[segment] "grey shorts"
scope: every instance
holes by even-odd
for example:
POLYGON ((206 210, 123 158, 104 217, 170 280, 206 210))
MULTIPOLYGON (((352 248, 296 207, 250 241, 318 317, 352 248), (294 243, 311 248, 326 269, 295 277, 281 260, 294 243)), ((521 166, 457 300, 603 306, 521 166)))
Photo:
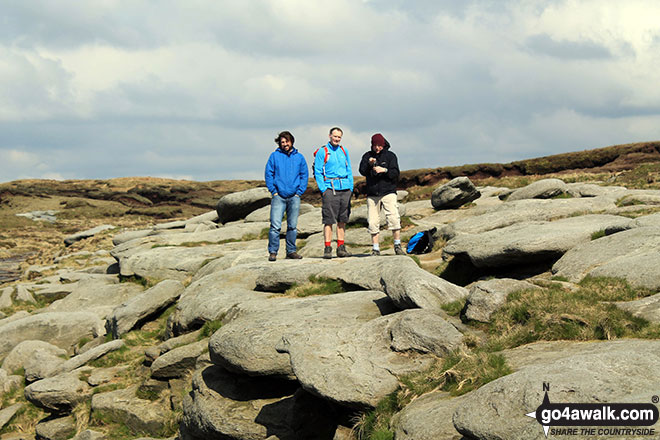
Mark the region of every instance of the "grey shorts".
POLYGON ((337 223, 347 223, 350 215, 350 208, 352 193, 350 190, 343 190, 333 193, 332 189, 328 189, 323 193, 322 200, 322 221, 324 225, 331 225, 337 223))

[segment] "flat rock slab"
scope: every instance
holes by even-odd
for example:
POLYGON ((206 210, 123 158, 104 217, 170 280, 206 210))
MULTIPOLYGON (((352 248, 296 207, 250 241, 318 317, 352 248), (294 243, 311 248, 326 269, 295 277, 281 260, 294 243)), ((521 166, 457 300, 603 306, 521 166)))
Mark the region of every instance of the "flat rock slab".
POLYGON ((537 365, 530 365, 514 373, 496 380, 468 394, 465 401, 454 414, 453 421, 457 430, 468 438, 481 439, 545 439, 542 427, 533 419, 524 415, 536 410, 544 398, 543 383, 550 383, 549 400, 553 403, 592 403, 605 402, 618 403, 622 402, 641 403, 650 402, 660 380, 660 371, 656 367, 660 359, 660 341, 647 341, 633 340, 615 344, 603 343, 594 351, 584 354, 569 355, 563 358, 537 365))
POLYGON ((143 292, 144 287, 135 283, 129 283, 109 284, 102 280, 88 279, 90 280, 81 280, 77 285, 73 292, 65 297, 54 302, 44 309, 47 312, 67 312, 73 310, 79 311, 82 310, 91 312, 97 314, 101 319, 105 319, 116 307, 125 301, 138 295, 143 292))
POLYGON ((183 401, 183 418, 180 429, 182 440, 203 440, 217 438, 258 440, 272 437, 279 440, 316 439, 332 439, 337 425, 333 418, 333 410, 328 404, 300 390, 298 384, 292 381, 274 380, 270 378, 254 378, 232 374, 215 365, 195 372, 192 382, 192 391, 183 401))
POLYGON ((623 302, 615 302, 614 304, 621 309, 630 312, 633 316, 640 317, 654 323, 660 323, 660 294, 656 294, 648 297, 633 301, 623 302))
POLYGON ((291 365, 298 380, 307 391, 341 405, 361 409, 375 407, 379 401, 399 387, 398 376, 425 370, 431 366, 436 357, 422 355, 433 351, 436 356, 443 356, 462 345, 462 335, 452 326, 436 315, 420 310, 410 310, 377 318, 365 323, 355 323, 333 328, 314 328, 305 333, 286 333, 282 338, 281 350, 289 353, 291 365))
POLYGON ((92 398, 92 417, 95 412, 100 413, 124 424, 134 431, 146 433, 150 435, 159 435, 168 421, 170 410, 162 401, 152 401, 136 398, 137 385, 128 388, 104 393, 95 394, 92 398))
POLYGON ((192 275, 207 262, 223 255, 223 247, 219 245, 214 245, 194 247, 186 247, 162 245, 153 245, 157 247, 120 259, 120 275, 125 276, 137 275, 144 278, 158 279, 168 279, 181 281, 192 275))
POLYGON ((624 278, 633 286, 655 289, 660 288, 660 233, 660 227, 654 226, 643 226, 604 237, 584 243, 571 249, 553 265, 552 271, 554 275, 564 277, 573 282, 578 282, 587 275, 624 278))
POLYGON ((38 340, 45 341, 71 352, 76 344, 83 338, 93 338, 104 333, 103 322, 96 314, 88 312, 48 312, 24 317, 0 327, 0 357, 4 356, 15 346, 21 342, 29 340, 38 340))
POLYGON ((367 290, 380 290, 387 294, 399 309, 422 308, 437 313, 441 313, 441 305, 465 298, 469 294, 467 290, 429 273, 421 268, 408 256, 388 256, 380 257, 354 258, 316 261, 306 260, 295 265, 285 266, 266 266, 256 280, 257 289, 267 291, 282 291, 294 284, 305 283, 311 276, 339 280, 349 288, 353 286, 367 290))
POLYGON ((390 300, 382 292, 360 291, 317 297, 270 299, 268 303, 261 303, 259 308, 241 311, 240 306, 236 312, 237 317, 224 325, 210 338, 209 351, 212 362, 233 371, 250 375, 272 375, 295 378, 287 353, 279 353, 275 348, 280 344, 283 335, 302 335, 314 329, 325 328, 329 331, 334 328, 349 326, 356 322, 365 322, 378 317, 393 310, 390 300))
POLYGON ((475 234, 502 228, 522 222, 545 221, 577 215, 584 215, 592 213, 598 213, 616 208, 616 197, 602 196, 601 197, 564 199, 551 199, 547 200, 535 199, 530 199, 508 202, 457 221, 437 231, 448 240, 460 234, 475 234))
POLYGON ((474 266, 479 268, 494 267, 502 267, 520 264, 528 264, 556 259, 560 258, 564 253, 581 243, 589 242, 593 233, 607 229, 614 230, 623 230, 630 227, 631 220, 624 217, 608 215, 586 215, 584 216, 567 218, 551 222, 527 222, 477 234, 470 234, 458 236, 448 242, 443 251, 446 254, 463 258, 468 258, 474 266))
POLYGON ((200 232, 187 232, 183 230, 163 231, 155 235, 150 235, 143 238, 139 238, 121 243, 111 250, 111 255, 119 261, 134 254, 143 252, 159 246, 200 246, 216 244, 220 244, 232 241, 239 241, 258 237, 264 229, 269 229, 269 222, 255 222, 253 223, 235 223, 212 230, 200 232))
POLYGON ((69 246, 74 243, 83 239, 91 237, 107 230, 115 229, 115 226, 106 224, 102 225, 83 231, 79 232, 75 234, 65 237, 64 240, 65 245, 69 246))

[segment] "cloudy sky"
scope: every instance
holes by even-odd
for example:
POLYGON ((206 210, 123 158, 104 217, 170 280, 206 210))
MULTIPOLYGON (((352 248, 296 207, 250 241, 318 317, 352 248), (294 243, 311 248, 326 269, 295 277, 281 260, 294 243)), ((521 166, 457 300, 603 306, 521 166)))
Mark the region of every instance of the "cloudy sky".
POLYGON ((344 128, 344 142, 356 165, 372 134, 380 131, 390 141, 403 169, 485 162, 502 162, 625 143, 660 139, 660 3, 655 0, 331 0, 88 0, 3 0, 0 18, 0 182, 30 177, 64 179, 154 176, 199 180, 263 178, 263 168, 277 132, 288 128, 296 137, 295 145, 310 161, 312 150, 327 141, 327 130, 336 124, 344 128))

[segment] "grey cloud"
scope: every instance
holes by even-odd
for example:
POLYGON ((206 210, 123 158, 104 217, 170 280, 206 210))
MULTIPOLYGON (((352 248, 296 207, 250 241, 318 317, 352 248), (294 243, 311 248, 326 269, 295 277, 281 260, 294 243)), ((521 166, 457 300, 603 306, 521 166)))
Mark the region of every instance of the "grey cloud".
POLYGON ((565 40, 559 41, 555 40, 547 34, 537 34, 526 39, 524 46, 532 52, 542 54, 561 59, 572 60, 594 60, 611 59, 613 56, 609 49, 593 41, 569 41, 565 40))

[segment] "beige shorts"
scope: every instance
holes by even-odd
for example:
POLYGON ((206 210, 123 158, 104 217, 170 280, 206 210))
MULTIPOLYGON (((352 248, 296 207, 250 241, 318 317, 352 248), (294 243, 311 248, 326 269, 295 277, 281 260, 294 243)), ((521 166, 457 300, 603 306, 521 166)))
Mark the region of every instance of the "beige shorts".
POLYGON ((372 235, 379 233, 380 227, 380 211, 381 207, 384 210, 389 230, 397 230, 401 229, 399 212, 396 193, 391 193, 381 197, 371 196, 367 197, 368 221, 368 230, 372 235))

